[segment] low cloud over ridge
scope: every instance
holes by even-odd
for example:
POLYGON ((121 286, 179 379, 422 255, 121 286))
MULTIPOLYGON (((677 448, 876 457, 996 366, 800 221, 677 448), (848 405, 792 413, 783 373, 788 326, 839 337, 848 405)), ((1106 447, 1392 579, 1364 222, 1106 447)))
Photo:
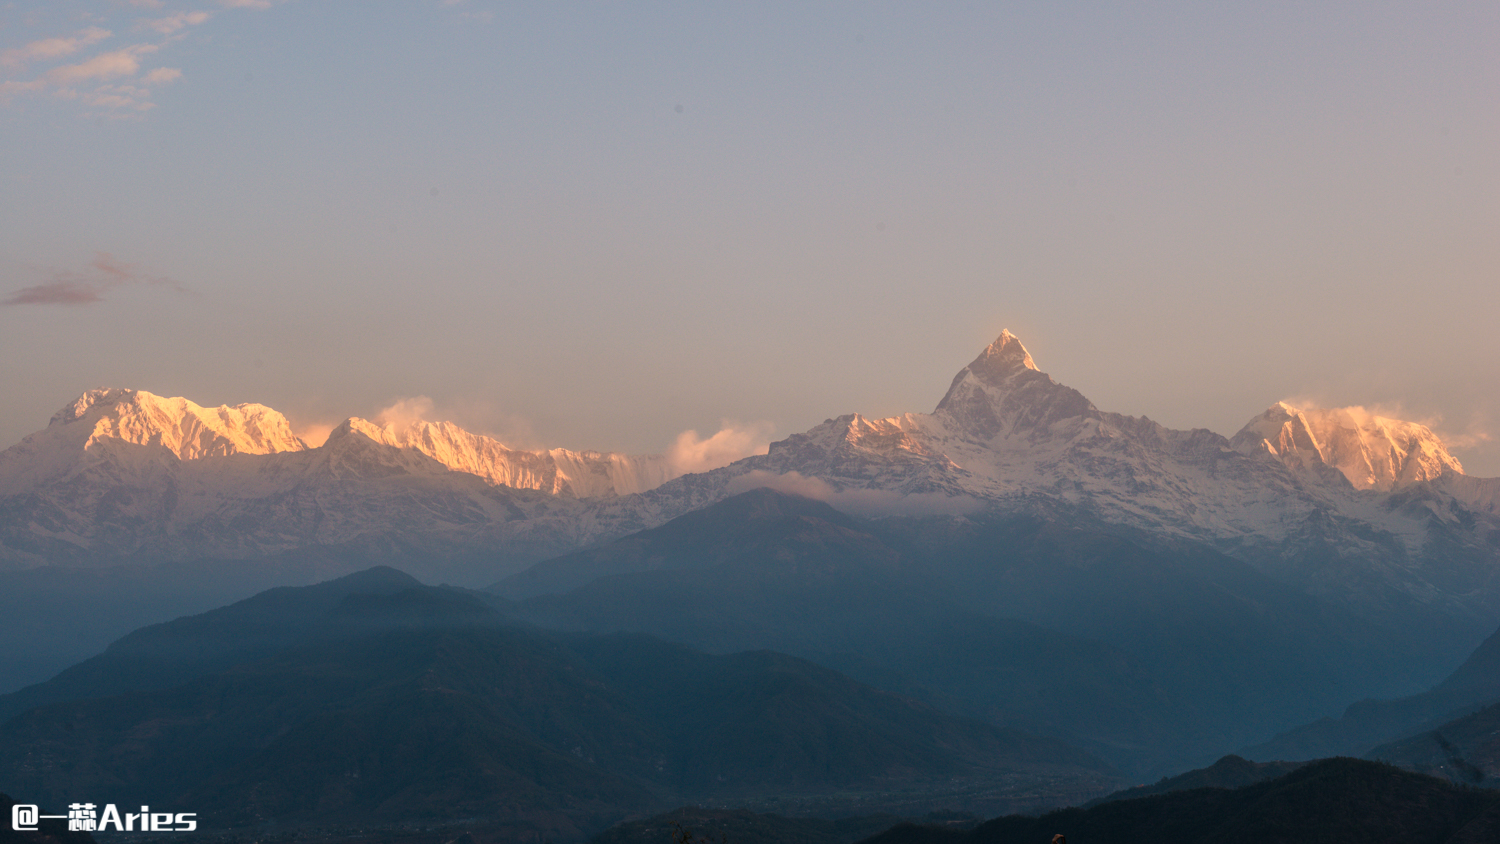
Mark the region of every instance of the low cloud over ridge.
POLYGON ((767 453, 774 427, 771 423, 765 421, 743 424, 730 420, 723 420, 719 431, 704 440, 695 429, 682 432, 664 453, 676 476, 707 471, 727 465, 749 456, 767 453))
POLYGON ((1441 414, 1424 413, 1398 402, 1384 402, 1365 405, 1341 405, 1314 395, 1298 395, 1282 399, 1283 403, 1299 410, 1321 409, 1326 410, 1344 410, 1360 422, 1369 422, 1378 417, 1424 425, 1450 450, 1461 452, 1494 441, 1493 426, 1486 414, 1477 411, 1464 422, 1451 421, 1441 414))
POLYGON ((892 490, 862 489, 838 490, 822 479, 802 475, 795 471, 779 474, 756 470, 731 480, 725 490, 732 495, 758 488, 769 488, 785 493, 823 501, 838 510, 853 515, 868 517, 903 515, 907 516, 960 515, 975 512, 983 507, 982 501, 966 495, 950 496, 939 492, 904 494, 892 490))

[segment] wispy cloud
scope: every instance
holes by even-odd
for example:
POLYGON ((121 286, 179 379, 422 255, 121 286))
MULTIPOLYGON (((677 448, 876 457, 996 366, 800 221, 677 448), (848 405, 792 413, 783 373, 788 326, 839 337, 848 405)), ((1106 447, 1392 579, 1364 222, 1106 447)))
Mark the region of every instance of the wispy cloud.
POLYGON ((199 11, 183 12, 160 18, 142 21, 140 27, 153 30, 163 35, 172 35, 181 31, 190 26, 195 26, 206 22, 212 16, 207 12, 199 11))
POLYGON ((406 397, 398 399, 390 405, 378 411, 375 416, 375 421, 379 424, 399 430, 420 422, 431 421, 434 409, 434 402, 430 397, 423 395, 412 397, 406 397))
POLYGON ((489 437, 500 442, 509 448, 526 450, 549 447, 556 444, 541 442, 529 420, 520 414, 509 412, 493 401, 466 397, 446 398, 439 404, 426 395, 399 397, 389 405, 378 410, 372 418, 378 424, 399 430, 416 423, 429 422, 434 424, 447 421, 469 432, 489 437))
POLYGON ((71 55, 85 48, 112 36, 111 32, 99 27, 89 27, 70 37, 59 37, 33 41, 21 47, 0 51, 0 66, 18 70, 35 61, 56 59, 71 55))
MULTIPOLYGON (((107 84, 99 86, 91 91, 82 92, 69 88, 59 88, 54 94, 60 98, 79 101, 98 110, 112 113, 117 116, 125 112, 144 112, 156 107, 150 99, 151 92, 148 88, 129 84, 111 85, 107 84)), ((168 71, 168 79, 173 78, 171 69, 160 69, 168 71)))
POLYGON ((95 283, 79 281, 66 278, 57 278, 38 285, 23 288, 1 302, 5 306, 44 304, 75 305, 84 305, 102 300, 102 288, 95 283))
POLYGON ((1299 395, 1282 400, 1287 404, 1303 412, 1328 411, 1341 411, 1347 413, 1354 422, 1363 426, 1386 422, 1412 423, 1426 427, 1450 450, 1463 451, 1483 446, 1495 440, 1494 427, 1485 413, 1476 410, 1467 420, 1453 421, 1438 413, 1426 413, 1397 402, 1383 402, 1374 404, 1339 406, 1336 402, 1331 403, 1316 395, 1299 395))
POLYGON ((0 302, 0 306, 47 305, 80 306, 92 304, 103 300, 107 292, 118 287, 136 285, 162 287, 179 292, 186 290, 181 284, 169 278, 142 273, 134 265, 121 262, 108 253, 98 251, 87 269, 80 271, 53 270, 44 282, 17 290, 0 302))
POLYGON ((305 423, 294 428, 294 434, 310 447, 314 448, 321 447, 327 440, 336 425, 335 424, 318 422, 319 423, 305 423))
MULTIPOLYGON (((149 88, 128 84, 140 74, 143 58, 156 53, 161 45, 141 43, 100 53, 82 61, 57 65, 28 80, 7 80, 0 84, 0 103, 4 103, 21 94, 33 94, 49 90, 59 99, 78 102, 98 112, 117 114, 137 114, 153 108, 149 88)), ((77 45, 91 43, 109 35, 107 31, 95 28, 91 34, 72 39, 54 39, 33 43, 19 50, 26 55, 16 58, 18 51, 11 51, 10 67, 20 67, 37 58, 62 56, 76 51, 78 47, 43 46, 66 40, 77 45)), ((181 77, 181 71, 173 68, 155 68, 138 80, 145 85, 159 85, 181 77)))
POLYGON ((38 79, 23 81, 8 80, 0 83, 0 103, 6 102, 15 95, 40 91, 46 87, 46 80, 38 79))
MULTIPOLYGON (((19 46, 0 50, 0 78, 0 97, 0 106, 8 105, 22 96, 50 93, 59 99, 88 107, 90 116, 137 118, 154 107, 152 88, 183 78, 183 70, 176 67, 151 67, 152 59, 174 43, 189 37, 190 30, 221 15, 206 9, 189 9, 165 13, 167 4, 161 0, 129 0, 129 6, 158 13, 153 17, 139 17, 126 28, 135 33, 138 43, 112 46, 101 53, 90 49, 114 36, 104 15, 88 15, 90 20, 102 25, 93 25, 69 35, 34 40, 19 46)), ((212 0, 222 8, 267 9, 285 0, 212 0)))
POLYGON ((134 75, 140 70, 140 57, 156 52, 159 48, 155 45, 140 44, 102 54, 80 63, 55 67, 47 72, 47 78, 58 85, 70 85, 95 79, 102 80, 134 75))
POLYGON ((142 82, 151 85, 156 85, 163 84, 174 81, 182 76, 181 69, 161 67, 151 71, 142 78, 142 82))

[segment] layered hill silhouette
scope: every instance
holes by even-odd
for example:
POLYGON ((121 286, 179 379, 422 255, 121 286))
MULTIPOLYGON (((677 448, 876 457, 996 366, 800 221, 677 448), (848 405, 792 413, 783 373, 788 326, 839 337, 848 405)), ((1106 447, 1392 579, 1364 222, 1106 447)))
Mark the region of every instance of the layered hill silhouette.
POLYGON ((1164 777, 1157 783, 1132 787, 1089 802, 1082 808, 1088 808, 1108 802, 1146 797, 1180 791, 1203 788, 1231 789, 1240 788, 1285 775, 1309 763, 1278 761, 1257 763, 1232 754, 1205 768, 1192 770, 1172 777, 1164 777))
POLYGON ((919 696, 955 711, 1079 741, 1119 764, 1152 775, 1223 754, 1239 736, 1271 735, 1303 714, 1334 709, 1373 684, 1414 685, 1421 677, 1401 674, 1428 653, 1432 643, 1392 623, 1379 623, 1276 582, 1253 568, 1199 544, 1168 542, 1083 520, 969 516, 937 525, 929 518, 856 519, 821 502, 760 488, 616 542, 547 561, 493 586, 493 591, 519 600, 515 612, 538 624, 565 629, 644 632, 718 652, 768 647, 804 656, 885 688, 919 696))
MULTIPOLYGON (((219 609, 141 628, 110 644, 103 653, 72 666, 49 680, 0 697, 0 722, 33 707, 47 703, 165 688, 274 654, 307 638, 316 629, 325 626, 349 597, 389 595, 420 588, 421 582, 390 567, 378 567, 308 587, 279 587, 219 609)), ((481 608, 482 615, 494 615, 488 608, 481 608)))
POLYGON ((1467 715, 1457 718, 1415 735, 1375 747, 1366 754, 1367 758, 1388 762, 1460 783, 1494 788, 1500 785, 1500 701, 1467 715))
POLYGON ((218 611, 142 630, 48 684, 6 698, 7 708, 28 707, 0 725, 0 782, 38 802, 68 801, 86 793, 124 805, 136 801, 197 812, 204 830, 282 824, 325 826, 480 818, 534 834, 573 839, 630 814, 694 799, 747 799, 779 794, 881 794, 976 783, 1065 782, 1082 789, 1107 787, 1114 774, 1096 758, 1056 741, 949 716, 923 704, 871 688, 800 659, 766 651, 714 656, 641 636, 563 635, 517 626, 474 593, 415 585, 398 572, 383 569, 308 588, 278 590, 218 611))
POLYGON ((386 562, 489 591, 423 587, 388 569, 303 592, 295 589, 140 631, 54 679, 0 699, 0 761, 41 794, 68 782, 230 806, 224 825, 433 816, 495 807, 488 795, 508 793, 506 828, 575 837, 616 817, 691 799, 759 800, 788 787, 819 798, 1031 778, 1056 794, 1096 794, 1111 775, 1092 752, 1139 778, 1179 772, 1281 733, 1273 759, 1372 751, 1438 773, 1486 771, 1485 707, 1496 700, 1489 645, 1443 682, 1500 618, 1500 484, 1469 476, 1428 428, 1359 411, 1274 405, 1232 438, 1103 411, 1045 373, 1008 331, 959 372, 934 411, 877 419, 846 413, 719 469, 674 477, 659 460, 514 449, 448 425, 380 426, 352 419, 310 449, 273 410, 255 405, 209 408, 135 391, 91 392, 0 458, 0 608, 14 621, 0 629, 0 677, 39 676, 63 651, 23 653, 26 640, 96 642, 272 584, 304 583, 386 562))
MULTIPOLYGON (((1448 723, 1459 720, 1500 701, 1500 629, 1488 638, 1450 675, 1426 691, 1415 695, 1392 699, 1366 699, 1350 705, 1339 718, 1324 718, 1287 731, 1264 743, 1247 748, 1242 752, 1254 758, 1304 760, 1339 755, 1366 756, 1378 745, 1385 745, 1415 736, 1429 736, 1435 731, 1443 731, 1448 723)), ((1376 757, 1405 760, 1412 757, 1406 752, 1390 757, 1383 752, 1376 757)), ((1422 737, 1417 743, 1437 747, 1434 742, 1422 737)))

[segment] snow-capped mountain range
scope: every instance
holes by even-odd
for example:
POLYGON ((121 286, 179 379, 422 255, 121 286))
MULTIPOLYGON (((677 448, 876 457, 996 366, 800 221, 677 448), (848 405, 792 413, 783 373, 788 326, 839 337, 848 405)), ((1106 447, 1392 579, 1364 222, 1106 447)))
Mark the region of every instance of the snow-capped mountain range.
POLYGON ((792 473, 819 480, 827 496, 875 490, 906 495, 966 496, 993 505, 1042 498, 1077 507, 1108 521, 1214 541, 1281 540, 1294 533, 1314 513, 1331 513, 1372 522, 1419 546, 1423 528, 1387 508, 1390 497, 1360 494, 1360 490, 1442 489, 1461 504, 1494 515, 1492 504, 1473 492, 1492 483, 1458 483, 1462 467, 1425 426, 1374 417, 1359 429, 1349 410, 1298 412, 1280 403, 1252 421, 1231 440, 1206 430, 1176 431, 1146 419, 1101 411, 1079 393, 1040 372, 1019 339, 1006 332, 958 374, 934 412, 871 420, 855 414, 838 417, 773 445, 768 455, 742 460, 718 473, 724 476, 757 474, 768 483, 792 473))
POLYGON ((473 434, 449 422, 432 423, 424 421, 382 426, 353 417, 347 424, 371 439, 387 445, 419 451, 452 470, 474 474, 495 485, 534 490, 577 498, 595 498, 646 492, 677 476, 670 461, 663 455, 628 455, 590 451, 578 452, 560 448, 537 451, 514 450, 489 437, 473 434))
POLYGON ((1281 401, 1247 424, 1230 443, 1244 453, 1268 453, 1296 471, 1317 471, 1324 466, 1339 470, 1356 489, 1390 490, 1412 484, 1436 480, 1448 472, 1463 475, 1462 467, 1433 432, 1424 425, 1373 415, 1362 408, 1316 409, 1300 410, 1281 401))
POLYGON ((0 567, 138 559, 247 558, 321 546, 431 554, 486 552, 519 564, 655 525, 754 486, 777 486, 867 513, 1036 512, 1126 526, 1181 540, 1203 541, 1316 592, 1389 590, 1491 619, 1500 606, 1500 480, 1470 478, 1429 428, 1350 409, 1295 408, 1278 402, 1229 439, 1206 430, 1177 431, 1149 420, 1101 411, 1079 393, 1041 372, 1021 342, 1007 331, 959 373, 934 411, 881 419, 842 415, 772 445, 769 453, 680 478, 665 457, 517 449, 446 423, 383 425, 351 417, 315 449, 295 437, 283 415, 257 404, 211 409, 134 390, 93 390, 57 414, 47 427, 0 454, 0 567))
MULTIPOLYGON (((0 494, 23 491, 27 485, 66 473, 112 442, 163 448, 182 461, 232 455, 265 455, 309 450, 309 445, 293 434, 291 423, 280 413, 259 403, 205 408, 183 397, 165 398, 137 389, 94 389, 53 415, 47 429, 27 437, 21 444, 0 454, 0 494)), ((663 455, 640 456, 561 449, 534 451, 511 449, 494 439, 466 431, 448 422, 416 421, 383 425, 352 416, 340 426, 384 445, 421 452, 452 470, 480 476, 491 484, 578 498, 604 497, 644 492, 676 476, 671 462, 663 455)))
POLYGON ((184 398, 164 398, 141 390, 91 390, 53 416, 49 426, 0 453, 0 567, 210 558, 248 558, 310 548, 338 548, 382 556, 394 548, 431 555, 496 551, 499 558, 532 559, 573 547, 584 538, 581 498, 602 499, 643 492, 679 474, 673 462, 660 455, 637 456, 561 449, 522 451, 446 423, 379 424, 352 416, 334 429, 321 447, 311 448, 296 436, 284 415, 256 403, 206 409, 184 398))

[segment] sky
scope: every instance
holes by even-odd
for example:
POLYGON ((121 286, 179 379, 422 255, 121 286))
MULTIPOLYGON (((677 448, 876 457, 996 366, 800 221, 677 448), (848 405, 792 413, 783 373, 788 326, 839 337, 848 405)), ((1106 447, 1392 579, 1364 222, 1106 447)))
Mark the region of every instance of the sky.
POLYGON ((312 439, 343 418, 413 411, 521 445, 652 452, 713 437, 781 438, 845 412, 877 417, 934 408, 950 379, 1006 327, 1020 336, 1042 369, 1106 409, 1229 435, 1276 400, 1367 408, 1433 425, 1474 475, 1500 475, 1500 3, 532 3, 432 0, 374 4, 304 0, 145 0, 0 2, 0 448, 18 441, 87 388, 132 387, 210 405, 259 402, 281 410, 312 439))

